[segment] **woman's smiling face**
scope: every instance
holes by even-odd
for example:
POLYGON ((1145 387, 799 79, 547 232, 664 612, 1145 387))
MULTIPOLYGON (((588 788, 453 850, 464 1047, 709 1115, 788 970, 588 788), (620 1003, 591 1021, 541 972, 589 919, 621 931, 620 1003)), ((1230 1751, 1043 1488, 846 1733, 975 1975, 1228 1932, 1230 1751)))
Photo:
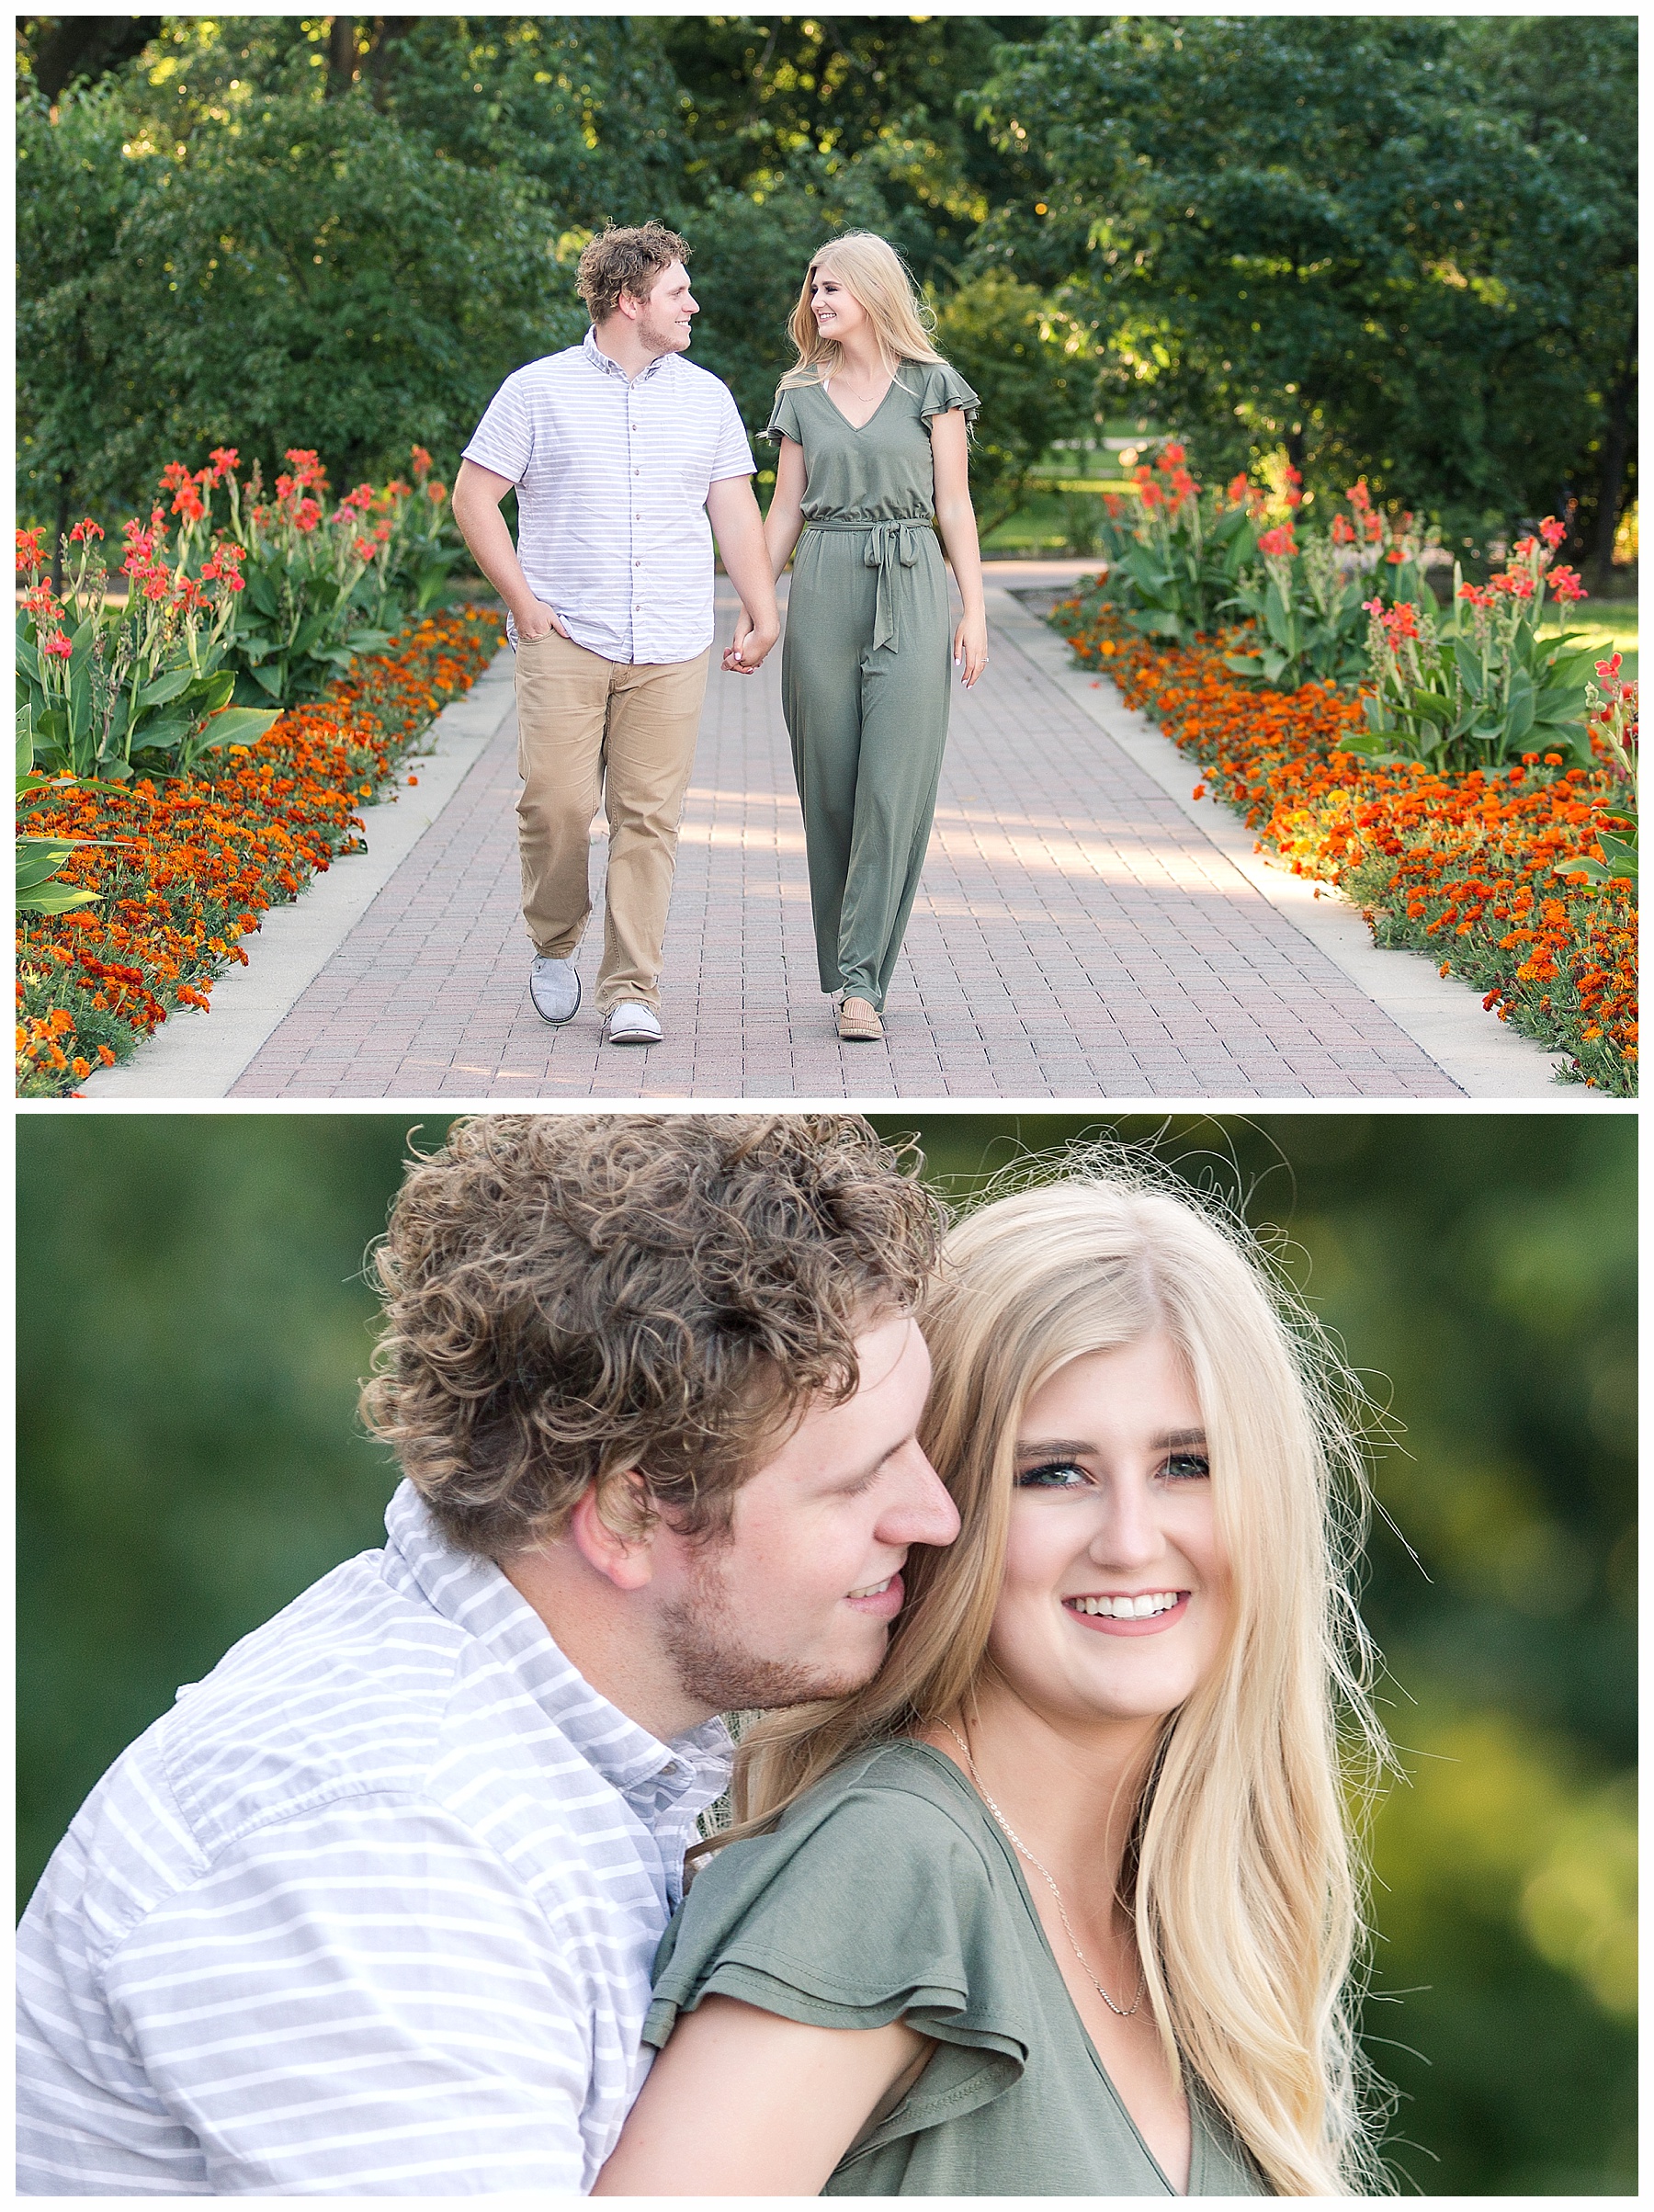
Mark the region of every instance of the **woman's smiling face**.
POLYGON ((1215 1665, 1231 1618, 1229 1571, 1216 1528, 1203 1418, 1183 1358, 1168 1336, 1159 1332, 1136 1343, 1071 1360, 1029 1396, 1019 1425, 1005 1575, 988 1647, 997 1672, 1020 1700, 1061 1724, 1157 1720, 1184 1702, 1215 1665))
POLYGON ((830 270, 818 267, 811 272, 810 306, 819 329, 823 336, 842 343, 867 321, 866 311, 844 283, 830 270))

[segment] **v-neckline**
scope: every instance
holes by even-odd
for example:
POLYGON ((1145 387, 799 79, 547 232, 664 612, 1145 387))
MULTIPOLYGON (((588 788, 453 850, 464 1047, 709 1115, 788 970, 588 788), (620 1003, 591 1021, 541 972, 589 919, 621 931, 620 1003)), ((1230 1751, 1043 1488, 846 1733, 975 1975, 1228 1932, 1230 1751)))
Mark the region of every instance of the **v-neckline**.
POLYGON ((896 372, 892 372, 885 391, 877 405, 866 421, 860 424, 854 423, 832 397, 828 386, 829 380, 824 379, 820 388, 823 397, 847 428, 858 436, 871 425, 887 403, 897 381, 896 372))
POLYGON ((1194 2097, 1189 2097, 1191 2133, 1189 2186, 1181 2192, 1173 2186, 1114 2081, 1076 2004, 1016 1855, 989 1812, 978 1788, 947 1754, 915 1738, 907 1740, 945 1767, 954 1782, 963 1789, 1009 1869, 1040 1945, 1068 2003, 1073 2020, 1097 2073, 1151 2170, 1173 2198, 1192 2196, 1202 2153, 1201 2135, 1194 2097))

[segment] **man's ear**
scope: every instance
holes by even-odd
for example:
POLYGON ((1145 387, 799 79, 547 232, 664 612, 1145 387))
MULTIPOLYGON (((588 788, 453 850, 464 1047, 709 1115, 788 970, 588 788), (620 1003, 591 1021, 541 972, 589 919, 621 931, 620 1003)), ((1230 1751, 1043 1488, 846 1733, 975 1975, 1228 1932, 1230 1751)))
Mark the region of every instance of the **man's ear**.
POLYGON ((641 301, 622 289, 617 296, 617 311, 634 322, 639 321, 647 302, 641 301))
POLYGON ((659 1524, 650 1506, 645 1480, 636 1470, 627 1470, 589 1483, 573 1508, 567 1532, 584 1561, 621 1591, 631 1592, 645 1587, 653 1577, 655 1536, 659 1524))

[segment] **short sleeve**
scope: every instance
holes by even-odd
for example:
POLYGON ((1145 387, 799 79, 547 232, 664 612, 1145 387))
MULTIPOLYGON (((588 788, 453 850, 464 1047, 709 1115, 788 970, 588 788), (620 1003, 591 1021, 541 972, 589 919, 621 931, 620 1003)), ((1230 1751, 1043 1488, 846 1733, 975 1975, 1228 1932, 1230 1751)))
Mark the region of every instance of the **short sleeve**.
POLYGON ((778 446, 785 436, 801 446, 804 441, 799 419, 797 388, 783 387, 777 391, 770 419, 761 436, 767 441, 778 446))
POLYGON ((958 407, 965 412, 968 427, 974 427, 980 403, 977 394, 959 373, 946 363, 926 364, 920 407, 921 419, 928 424, 935 415, 958 407))
POLYGON ((725 387, 723 392, 717 448, 709 470, 709 482, 753 473, 755 462, 732 396, 725 387))
POLYGON ((730 1844, 697 1877, 656 1957, 654 1998, 642 2032, 645 2042, 663 2048, 680 2018, 711 1994, 728 1995, 788 2020, 839 2028, 874 2028, 901 2018, 940 2047, 913 2091, 872 2139, 881 2143, 988 2103, 1020 2078, 1034 2043, 1033 2007, 1008 1948, 989 1870, 979 1843, 941 1807, 901 1787, 830 1782, 789 1811, 776 1833, 730 1844))
POLYGON ((202 2146, 211 2194, 416 2194, 472 2186, 572 2192, 591 2185, 580 2119, 591 2098, 588 2002, 555 1927, 515 1868, 446 1809, 368 1793, 253 1830, 219 1855, 198 1884, 163 1901, 113 1955, 104 1979, 116 2036, 163 2106, 202 2146), (210 2031, 233 1999, 235 2043, 210 2031))
POLYGON ((530 409, 515 376, 507 379, 494 396, 462 457, 519 485, 527 474, 533 449, 533 425, 530 409))

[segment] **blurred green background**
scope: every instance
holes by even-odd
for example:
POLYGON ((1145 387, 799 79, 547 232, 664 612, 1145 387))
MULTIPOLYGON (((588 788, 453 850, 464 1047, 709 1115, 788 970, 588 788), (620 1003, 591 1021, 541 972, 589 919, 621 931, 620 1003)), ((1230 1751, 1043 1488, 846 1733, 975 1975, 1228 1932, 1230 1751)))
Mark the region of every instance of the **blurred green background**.
MULTIPOLYGON (((956 1191, 1023 1153, 1103 1133, 1140 1141, 1286 1237, 1286 1265, 1388 1408, 1399 1437, 1377 1459, 1377 1492, 1420 1562, 1380 1524, 1371 1544, 1366 1614, 1388 1661, 1385 1712, 1410 1779, 1391 1790, 1376 1822, 1377 1963, 1365 2024, 1376 2065, 1401 2093, 1388 2154, 1403 2192, 1612 2195, 1635 2192, 1635 1120, 1618 1116, 1411 1113, 1145 1117, 876 1116, 884 1132, 917 1131, 933 1174, 956 1191)), ((368 1360, 374 1307, 360 1265, 396 1186, 410 1129, 430 1149, 446 1116, 34 1116, 18 1123, 19 1887, 24 1899, 79 1802, 112 1757, 240 1637, 343 1557, 378 1541, 393 1472, 354 1424, 355 1387, 368 1360)))

